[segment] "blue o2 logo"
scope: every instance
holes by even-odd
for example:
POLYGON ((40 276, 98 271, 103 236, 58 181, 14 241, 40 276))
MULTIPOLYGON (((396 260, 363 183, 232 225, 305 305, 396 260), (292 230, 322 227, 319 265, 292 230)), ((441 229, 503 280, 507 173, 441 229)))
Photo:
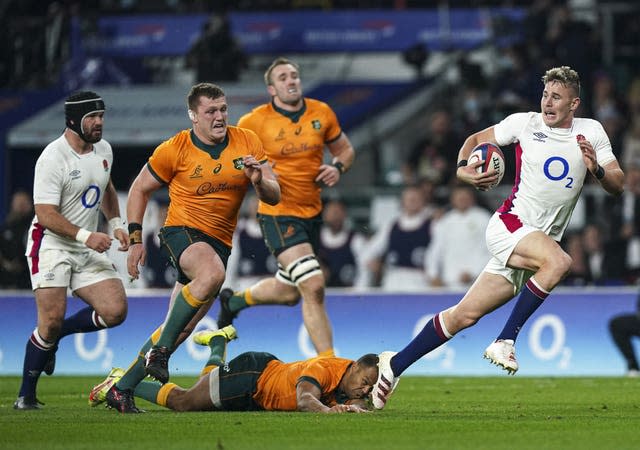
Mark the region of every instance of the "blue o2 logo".
POLYGON ((569 170, 569 164, 566 159, 558 156, 555 156, 550 158, 545 161, 543 170, 546 177, 553 181, 567 180, 566 188, 571 188, 573 183, 573 177, 567 177, 569 170), (561 168, 561 170, 557 169, 561 168))
POLYGON ((93 208, 99 202, 101 194, 100 188, 94 185, 90 185, 87 189, 82 195, 81 199, 82 205, 86 208, 93 208))

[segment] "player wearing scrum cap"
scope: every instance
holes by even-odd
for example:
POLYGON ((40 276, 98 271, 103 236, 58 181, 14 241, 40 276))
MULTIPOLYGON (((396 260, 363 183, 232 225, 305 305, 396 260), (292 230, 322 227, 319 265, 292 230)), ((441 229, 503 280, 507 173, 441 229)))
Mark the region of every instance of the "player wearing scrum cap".
POLYGON ((105 253, 112 243, 112 238, 107 234, 97 231, 100 212, 108 219, 113 235, 120 245, 119 250, 128 250, 129 237, 119 213, 117 194, 110 177, 113 159, 111 144, 102 139, 105 105, 101 97, 94 92, 84 91, 70 96, 65 102, 66 129, 62 135, 47 146, 38 159, 35 168, 33 195, 35 214, 29 233, 26 253, 37 307, 37 326, 28 339, 24 359, 22 383, 14 408, 20 410, 39 409, 41 404, 36 397, 37 382, 41 373, 53 374, 55 355, 60 339, 70 334, 90 332, 119 325, 127 315, 127 304, 124 287, 112 263, 105 253), (65 319, 68 288, 89 306, 65 319))

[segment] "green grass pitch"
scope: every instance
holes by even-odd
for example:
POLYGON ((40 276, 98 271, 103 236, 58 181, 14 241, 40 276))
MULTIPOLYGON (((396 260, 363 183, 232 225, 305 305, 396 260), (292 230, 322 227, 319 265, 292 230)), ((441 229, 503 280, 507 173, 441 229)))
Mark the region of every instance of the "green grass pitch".
MULTIPOLYGON (((384 410, 366 414, 327 415, 304 413, 262 412, 222 412, 176 413, 137 399, 137 404, 148 411, 144 415, 122 415, 103 407, 91 408, 87 406, 88 392, 102 377, 42 376, 38 396, 47 404, 41 411, 14 411, 12 407, 19 384, 19 377, 0 377, 0 449, 154 449, 319 449, 448 449, 640 449, 640 379, 622 378, 566 378, 504 377, 403 377, 395 393, 384 410)), ((188 387, 195 379, 186 377, 171 380, 188 387)))

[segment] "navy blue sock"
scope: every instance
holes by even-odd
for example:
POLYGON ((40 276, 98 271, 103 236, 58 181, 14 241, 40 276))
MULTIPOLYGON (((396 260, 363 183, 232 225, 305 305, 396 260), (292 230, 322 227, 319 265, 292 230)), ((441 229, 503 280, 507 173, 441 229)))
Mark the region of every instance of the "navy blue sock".
POLYGON ((36 329, 32 334, 26 345, 23 367, 23 373, 22 382, 19 393, 19 396, 36 397, 36 392, 37 382, 53 348, 55 344, 46 341, 40 337, 36 329))
POLYGON ((443 324, 441 317, 442 312, 434 316, 424 327, 416 337, 402 350, 392 357, 390 362, 392 370, 395 376, 399 376, 411 365, 420 358, 449 340, 452 336, 446 329, 443 324))
POLYGON ((538 309, 549 294, 549 293, 541 289, 534 279, 530 278, 524 286, 518 299, 503 329, 497 338, 498 340, 503 339, 509 339, 515 342, 522 327, 531 315, 538 309))
POLYGON ((92 307, 86 307, 79 311, 75 314, 66 318, 63 322, 60 335, 58 340, 70 334, 92 332, 105 328, 104 322, 102 320, 97 314, 92 307))

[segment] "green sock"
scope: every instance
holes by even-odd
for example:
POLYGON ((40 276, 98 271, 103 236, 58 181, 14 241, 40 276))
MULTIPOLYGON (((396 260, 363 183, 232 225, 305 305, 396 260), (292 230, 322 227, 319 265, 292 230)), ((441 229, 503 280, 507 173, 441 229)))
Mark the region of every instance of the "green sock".
POLYGON ((163 330, 155 346, 158 347, 164 346, 172 350, 177 338, 184 328, 195 315, 201 306, 193 307, 187 302, 183 294, 183 291, 180 291, 177 296, 165 322, 163 330))
POLYGON ((209 359, 206 364, 206 366, 212 366, 210 365, 220 366, 225 363, 225 358, 227 339, 223 336, 214 336, 209 343, 209 346, 211 350, 211 355, 209 359))
POLYGON ((151 347, 152 343, 151 336, 141 348, 136 360, 127 370, 125 374, 116 384, 116 387, 121 390, 129 389, 133 389, 146 377, 145 368, 145 360, 144 356, 151 347))
POLYGON ((238 292, 234 293, 232 297, 230 297, 228 302, 229 308, 231 312, 235 313, 240 311, 251 306, 247 302, 244 295, 244 291, 238 293, 238 292))
POLYGON ((156 404, 157 404, 157 395, 163 384, 155 381, 141 381, 136 387, 134 393, 135 396, 156 404))

